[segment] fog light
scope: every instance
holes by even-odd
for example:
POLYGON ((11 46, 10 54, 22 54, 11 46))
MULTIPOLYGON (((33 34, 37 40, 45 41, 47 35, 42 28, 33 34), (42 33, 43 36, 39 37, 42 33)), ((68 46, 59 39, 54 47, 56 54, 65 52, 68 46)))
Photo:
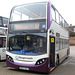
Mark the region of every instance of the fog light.
POLYGON ((36 63, 39 65, 39 62, 36 63))
POLYGON ((9 60, 9 55, 8 58, 9 60))
POLYGON ((8 59, 11 61, 11 58, 8 59))
POLYGON ((43 63, 45 60, 46 59, 42 59, 43 63))
POLYGON ((40 61, 40 64, 42 64, 42 61, 40 61))

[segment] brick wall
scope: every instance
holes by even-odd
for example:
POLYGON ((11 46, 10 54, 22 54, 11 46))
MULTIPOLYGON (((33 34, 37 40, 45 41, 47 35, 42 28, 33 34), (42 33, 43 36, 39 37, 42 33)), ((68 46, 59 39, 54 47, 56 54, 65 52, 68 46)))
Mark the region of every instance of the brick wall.
POLYGON ((70 37, 70 45, 75 45, 75 37, 70 37))

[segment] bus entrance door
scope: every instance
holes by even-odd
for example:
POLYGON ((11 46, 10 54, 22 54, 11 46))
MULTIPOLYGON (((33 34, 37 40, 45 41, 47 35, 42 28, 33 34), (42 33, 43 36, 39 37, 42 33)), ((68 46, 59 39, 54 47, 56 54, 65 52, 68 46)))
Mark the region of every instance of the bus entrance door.
POLYGON ((55 37, 54 36, 50 36, 50 67, 55 67, 55 37))

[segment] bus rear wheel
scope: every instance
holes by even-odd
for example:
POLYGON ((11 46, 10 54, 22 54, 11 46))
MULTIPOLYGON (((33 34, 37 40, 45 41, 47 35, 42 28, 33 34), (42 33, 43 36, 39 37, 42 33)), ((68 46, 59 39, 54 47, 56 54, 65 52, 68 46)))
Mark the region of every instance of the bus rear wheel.
POLYGON ((60 65, 59 64, 59 55, 57 54, 56 62, 56 66, 60 65))

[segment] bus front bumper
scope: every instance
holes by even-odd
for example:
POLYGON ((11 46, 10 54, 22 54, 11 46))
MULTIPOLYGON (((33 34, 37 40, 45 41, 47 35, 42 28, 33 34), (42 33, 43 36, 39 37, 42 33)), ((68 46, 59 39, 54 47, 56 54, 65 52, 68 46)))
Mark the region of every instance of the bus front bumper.
POLYGON ((25 66, 17 64, 15 64, 15 63, 8 60, 7 55, 6 57, 6 61, 7 67, 11 67, 17 69, 25 70, 32 71, 45 73, 49 73, 50 72, 50 68, 48 64, 49 64, 49 59, 47 57, 46 60, 43 64, 39 65, 31 66, 25 66))

